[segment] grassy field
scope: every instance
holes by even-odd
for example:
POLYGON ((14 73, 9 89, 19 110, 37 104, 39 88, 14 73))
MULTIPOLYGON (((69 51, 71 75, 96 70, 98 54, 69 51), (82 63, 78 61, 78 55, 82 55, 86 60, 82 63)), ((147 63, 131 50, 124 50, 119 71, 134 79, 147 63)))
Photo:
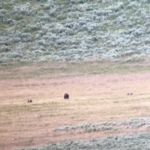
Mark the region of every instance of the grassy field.
MULTIPOLYGON (((0 92, 0 101, 0 150, 8 150, 19 148, 38 147, 55 143, 66 142, 71 140, 75 141, 82 140, 88 141, 93 139, 104 138, 119 136, 123 136, 123 140, 128 135, 137 133, 139 134, 144 133, 149 131, 149 120, 150 92, 149 94, 150 89, 149 82, 150 84, 149 64, 147 63, 118 64, 97 62, 91 62, 89 63, 72 63, 68 64, 62 63, 24 64, 16 64, 0 66, 0 92), (63 95, 66 91, 70 94, 70 100, 63 100, 63 95), (32 99, 33 103, 28 103, 28 99, 32 99)), ((48 149, 58 149, 60 145, 51 145, 48 149)), ((70 146, 62 143, 62 149, 65 149, 70 146)), ((80 146, 75 149, 85 149, 80 145, 80 146)), ((74 149, 75 147, 70 148, 74 149)))
POLYGON ((5 64, 1 64, 0 67, 0 79, 7 79, 32 78, 39 78, 47 76, 47 77, 66 76, 74 75, 99 74, 123 74, 143 72, 149 72, 150 68, 150 66, 149 62, 139 63, 140 62, 126 63, 121 63, 113 62, 115 63, 109 62, 96 62, 92 61, 92 62, 71 63, 61 62, 62 63, 53 62, 33 63, 19 63, 5 64))
POLYGON ((101 60, 127 62, 144 61, 145 59, 149 59, 150 54, 149 50, 150 46, 149 41, 150 37, 149 30, 150 5, 148 0, 142 1, 128 1, 122 0, 118 1, 114 0, 108 1, 96 0, 92 1, 86 0, 71 1, 65 0, 15 0, 12 1, 6 0, 1 3, 0 9, 1 8, 0 14, 1 18, 0 25, 0 39, 1 43, 0 52, 0 63, 10 63, 14 61, 21 62, 28 62, 57 61, 75 62, 84 61, 97 61, 101 60))

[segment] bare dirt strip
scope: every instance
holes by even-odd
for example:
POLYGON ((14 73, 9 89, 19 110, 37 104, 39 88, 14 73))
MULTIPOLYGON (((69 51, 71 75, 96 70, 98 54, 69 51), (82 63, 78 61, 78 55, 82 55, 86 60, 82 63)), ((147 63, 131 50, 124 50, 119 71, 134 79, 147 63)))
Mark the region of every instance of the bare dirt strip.
POLYGON ((77 75, 50 77, 46 76, 41 78, 27 78, 1 79, 0 82, 0 150, 9 150, 19 148, 26 148, 34 146, 40 146, 68 140, 89 139, 118 135, 122 135, 132 133, 149 132, 149 126, 142 126, 138 128, 119 128, 119 130, 99 130, 87 132, 80 130, 74 130, 62 132, 56 132, 57 129, 73 126, 75 127, 86 124, 99 124, 116 121, 119 122, 134 118, 149 117, 150 113, 150 73, 142 72, 140 73, 114 74, 86 75, 77 75), (70 94, 70 100, 63 100, 63 95, 66 91, 70 94), (27 103, 28 99, 32 99, 33 103, 27 103))

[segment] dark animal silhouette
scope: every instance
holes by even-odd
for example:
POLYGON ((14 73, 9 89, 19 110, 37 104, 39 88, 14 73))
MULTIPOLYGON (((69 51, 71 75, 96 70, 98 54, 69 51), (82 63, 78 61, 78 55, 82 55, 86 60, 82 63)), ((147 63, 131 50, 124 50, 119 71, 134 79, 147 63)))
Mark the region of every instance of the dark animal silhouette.
POLYGON ((32 103, 32 99, 28 99, 27 103, 28 101, 28 103, 32 103))
POLYGON ((133 95, 132 91, 131 93, 127 93, 128 96, 132 96, 133 95))
POLYGON ((69 94, 67 93, 64 94, 64 99, 69 99, 69 94))

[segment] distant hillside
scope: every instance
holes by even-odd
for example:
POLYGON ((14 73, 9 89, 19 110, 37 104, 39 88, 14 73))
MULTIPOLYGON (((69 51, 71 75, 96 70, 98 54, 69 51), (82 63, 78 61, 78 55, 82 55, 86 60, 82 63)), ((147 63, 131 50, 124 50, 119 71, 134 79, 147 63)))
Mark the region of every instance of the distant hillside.
POLYGON ((50 61, 78 61, 101 60, 124 61, 122 62, 131 61, 142 61, 150 57, 150 0, 2 0, 0 3, 0 63, 9 63, 15 61, 32 62, 49 60, 50 61))

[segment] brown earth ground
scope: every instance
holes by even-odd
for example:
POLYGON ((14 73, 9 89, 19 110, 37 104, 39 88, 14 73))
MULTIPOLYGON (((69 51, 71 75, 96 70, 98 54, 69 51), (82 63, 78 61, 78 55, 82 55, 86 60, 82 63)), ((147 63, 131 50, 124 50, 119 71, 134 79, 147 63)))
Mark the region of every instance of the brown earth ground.
POLYGON ((148 63, 138 64, 134 63, 130 64, 122 64, 118 65, 110 63, 91 62, 91 63, 78 64, 50 63, 36 64, 28 65, 30 64, 16 65, 16 64, 0 66, 0 150, 8 150, 28 147, 45 145, 50 143, 54 143, 66 140, 85 139, 89 139, 130 133, 135 132, 143 132, 147 129, 134 130, 110 131, 103 131, 86 133, 80 132, 66 133, 68 132, 60 133, 54 132, 55 129, 66 126, 73 125, 73 126, 85 123, 99 123, 116 120, 123 120, 134 117, 144 117, 150 115, 150 76, 149 65, 148 63), (63 95, 67 91, 70 95, 70 100, 64 100, 63 95), (27 103, 28 99, 32 99, 33 103, 27 103), (133 93, 133 95, 129 95, 126 93, 133 93))

